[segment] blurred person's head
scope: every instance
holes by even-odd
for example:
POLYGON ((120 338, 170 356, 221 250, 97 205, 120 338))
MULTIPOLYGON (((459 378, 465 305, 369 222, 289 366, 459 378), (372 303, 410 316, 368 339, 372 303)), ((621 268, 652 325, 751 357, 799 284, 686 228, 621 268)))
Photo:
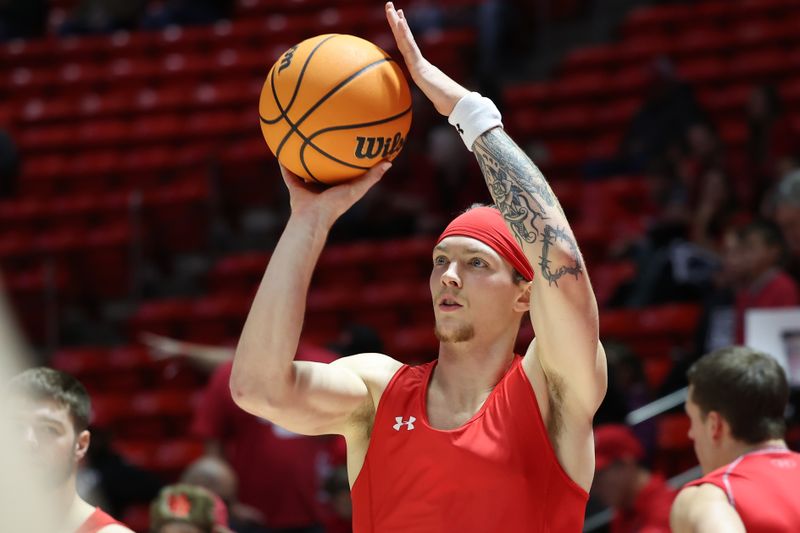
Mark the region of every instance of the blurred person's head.
POLYGON ((202 487, 217 495, 228 505, 233 504, 237 499, 238 480, 235 472, 229 464, 221 458, 209 456, 204 456, 194 462, 186 468, 181 477, 181 483, 202 487))
POLYGON ((13 422, 22 440, 23 447, 35 466, 45 477, 52 489, 74 490, 75 478, 78 463, 85 457, 91 441, 88 429, 91 405, 88 393, 83 385, 75 378, 65 373, 50 368, 40 367, 27 370, 12 379, 7 389, 13 422))
POLYGON ((345 327, 341 332, 337 340, 328 347, 340 355, 345 356, 362 353, 382 353, 384 349, 382 339, 376 330, 369 326, 361 324, 353 323, 345 327))
POLYGON ((722 270, 721 274, 723 283, 727 283, 737 286, 747 281, 747 270, 745 266, 745 253, 741 228, 734 226, 730 226, 724 230, 721 241, 721 258, 722 270))
POLYGON ((607 424, 598 426, 594 431, 595 449, 595 477, 592 488, 592 493, 606 506, 617 508, 625 508, 631 506, 641 486, 641 477, 644 470, 640 463, 644 456, 643 447, 629 427, 621 424, 607 424))
POLYGON ((716 133, 710 124, 706 122, 695 122, 688 127, 686 133, 686 144, 689 152, 694 156, 700 158, 707 158, 716 154, 719 147, 719 142, 716 133))
POLYGON ((748 117, 751 122, 758 122, 772 119, 780 113, 782 106, 779 94, 775 86, 766 84, 755 87, 752 91, 748 100, 747 107, 747 111, 748 117))
POLYGON ((150 506, 150 533, 218 533, 227 532, 228 520, 227 509, 220 498, 205 488, 187 484, 177 484, 164 487, 150 506))
POLYGON ((779 227, 773 222, 766 220, 757 220, 749 224, 742 229, 742 264, 746 281, 753 282, 765 273, 782 265, 785 256, 786 245, 779 227))
POLYGON ((712 167, 703 174, 699 188, 698 205, 710 208, 717 212, 727 210, 733 207, 734 193, 732 184, 727 174, 720 167, 712 167))
POLYGON ((786 429, 784 415, 789 396, 789 388, 784 370, 774 358, 750 348, 735 346, 718 350, 704 356, 692 365, 687 373, 689 390, 685 408, 690 420, 689 438, 693 441, 696 455, 705 474, 729 463, 750 449, 774 440, 782 439, 786 429))
POLYGON ((428 156, 431 161, 439 169, 454 171, 459 171, 463 168, 465 161, 463 154, 463 144, 457 133, 451 127, 439 126, 433 128, 428 135, 428 156))
POLYGON ((784 237, 793 256, 800 259, 800 170, 796 170, 785 176, 778 186, 774 215, 776 223, 780 226, 784 237))
POLYGON ((640 358, 636 356, 629 346, 620 342, 610 341, 604 341, 604 347, 606 354, 609 372, 614 374, 614 381, 621 390, 629 392, 638 385, 646 384, 646 377, 642 363, 640 358))
POLYGON ((336 514, 341 518, 348 519, 352 518, 352 504, 347 469, 345 465, 341 465, 334 468, 327 477, 324 484, 324 489, 329 499, 331 506, 336 514))

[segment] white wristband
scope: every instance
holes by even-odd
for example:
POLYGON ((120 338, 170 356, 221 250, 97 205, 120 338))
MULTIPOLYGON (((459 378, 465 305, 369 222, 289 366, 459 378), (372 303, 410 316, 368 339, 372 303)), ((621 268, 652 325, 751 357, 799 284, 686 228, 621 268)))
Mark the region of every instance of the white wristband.
POLYGON ((448 118, 448 122, 455 127, 468 149, 472 152, 472 147, 476 139, 485 132, 497 126, 502 126, 501 115, 498 109, 492 101, 476 92, 470 92, 459 100, 448 118))

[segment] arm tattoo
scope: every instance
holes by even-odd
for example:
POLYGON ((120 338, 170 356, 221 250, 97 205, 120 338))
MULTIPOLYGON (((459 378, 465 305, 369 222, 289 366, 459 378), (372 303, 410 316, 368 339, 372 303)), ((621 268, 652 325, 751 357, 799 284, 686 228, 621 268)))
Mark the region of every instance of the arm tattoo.
POLYGON ((477 139, 473 147, 480 167, 495 203, 500 210, 520 245, 528 244, 541 247, 539 266, 542 275, 550 285, 555 285, 562 276, 569 274, 578 278, 583 271, 581 257, 576 243, 567 229, 553 226, 548 222, 554 217, 565 220, 563 211, 549 185, 539 170, 502 129, 494 128, 477 139), (550 256, 556 248, 567 250, 570 264, 554 265, 550 256))

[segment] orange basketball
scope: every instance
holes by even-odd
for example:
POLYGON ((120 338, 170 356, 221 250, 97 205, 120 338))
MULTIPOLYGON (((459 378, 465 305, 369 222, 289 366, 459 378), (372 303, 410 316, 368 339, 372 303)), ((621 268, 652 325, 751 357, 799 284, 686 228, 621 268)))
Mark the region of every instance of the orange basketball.
POLYGON ((261 129, 268 146, 284 166, 305 180, 333 184, 348 180, 360 175, 383 159, 394 159, 403 147, 412 118, 410 90, 400 67, 388 54, 372 43, 352 35, 328 34, 308 39, 287 50, 272 67, 262 88, 259 106, 261 129))

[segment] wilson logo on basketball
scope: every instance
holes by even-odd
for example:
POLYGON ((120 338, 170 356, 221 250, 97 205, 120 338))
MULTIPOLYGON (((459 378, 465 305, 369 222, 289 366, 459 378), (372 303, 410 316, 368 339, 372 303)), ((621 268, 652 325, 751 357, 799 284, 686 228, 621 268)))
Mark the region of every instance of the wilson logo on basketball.
POLYGON ((289 67, 293 58, 294 54, 298 47, 297 45, 296 45, 287 50, 282 59, 278 71, 278 75, 284 70, 289 67))
POLYGON ((359 159, 373 159, 379 156, 385 158, 400 151, 404 145, 405 139, 400 133, 396 133, 393 137, 356 137, 357 144, 355 150, 355 156, 359 159))

